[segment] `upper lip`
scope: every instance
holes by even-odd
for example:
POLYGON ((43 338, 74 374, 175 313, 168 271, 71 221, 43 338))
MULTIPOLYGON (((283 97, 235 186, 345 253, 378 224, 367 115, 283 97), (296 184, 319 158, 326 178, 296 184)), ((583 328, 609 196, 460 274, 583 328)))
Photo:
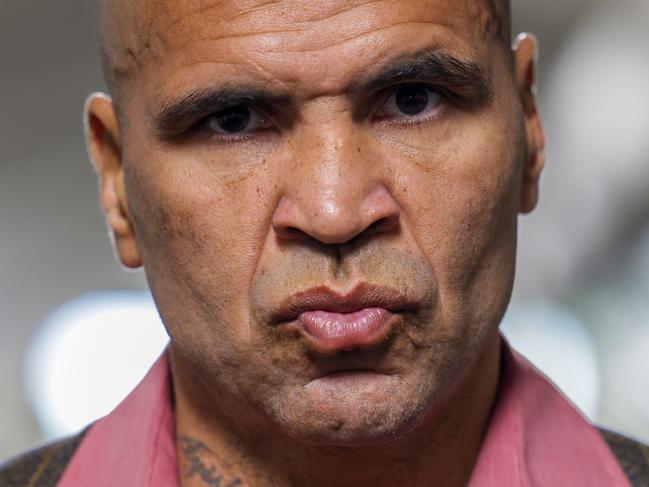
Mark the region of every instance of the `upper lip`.
POLYGON ((343 313, 349 313, 368 308, 381 308, 394 312, 409 310, 415 308, 417 303, 407 298, 404 294, 393 288, 384 286, 377 286, 365 283, 361 283, 347 292, 340 292, 323 285, 294 294, 283 300, 273 314, 273 321, 278 322, 292 321, 304 312, 316 310, 343 313))

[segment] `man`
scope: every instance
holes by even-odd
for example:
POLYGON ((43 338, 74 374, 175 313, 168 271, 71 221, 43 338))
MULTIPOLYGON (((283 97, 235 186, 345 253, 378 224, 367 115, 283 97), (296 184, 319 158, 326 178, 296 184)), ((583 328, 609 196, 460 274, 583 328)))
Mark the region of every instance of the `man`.
POLYGON ((543 160, 543 135, 534 97, 534 40, 522 36, 511 50, 509 8, 505 1, 465 0, 322 1, 106 0, 102 5, 100 36, 105 73, 111 96, 92 95, 86 108, 89 149, 100 178, 100 198, 120 261, 128 268, 144 267, 159 311, 171 338, 169 349, 125 403, 79 436, 16 461, 5 470, 8 485, 231 486, 450 486, 623 486, 648 482, 647 449, 629 440, 608 434, 613 449, 543 378, 507 348, 497 329, 509 300, 514 274, 517 215, 535 208, 543 160))

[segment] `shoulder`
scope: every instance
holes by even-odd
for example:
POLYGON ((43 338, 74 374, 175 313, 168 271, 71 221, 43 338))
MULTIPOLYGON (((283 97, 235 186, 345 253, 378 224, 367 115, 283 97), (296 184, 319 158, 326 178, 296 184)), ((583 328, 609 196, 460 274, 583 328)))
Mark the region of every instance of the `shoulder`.
POLYGON ((86 431, 78 435, 54 442, 23 454, 7 463, 0 466, 0 487, 22 487, 27 486, 54 487, 62 475, 81 441, 86 431))
POLYGON ((616 433, 600 428, 600 432, 619 462, 634 487, 649 487, 649 446, 643 444, 637 441, 616 433))

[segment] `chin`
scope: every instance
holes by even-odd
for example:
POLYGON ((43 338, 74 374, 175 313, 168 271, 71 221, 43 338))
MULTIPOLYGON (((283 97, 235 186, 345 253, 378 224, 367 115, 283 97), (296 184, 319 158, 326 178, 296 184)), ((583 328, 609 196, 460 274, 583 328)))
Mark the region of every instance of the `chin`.
POLYGON ((407 435, 415 429, 431 406, 429 394, 424 395, 421 390, 405 391, 397 376, 384 376, 373 378, 343 377, 319 379, 310 383, 289 399, 282 400, 273 415, 281 428, 287 435, 300 442, 313 445, 347 447, 356 447, 382 443, 407 435))
POLYGON ((422 413, 418 411, 397 410, 384 407, 376 408, 366 406, 363 411, 331 411, 300 425, 294 423, 283 425, 285 432, 295 440, 307 444, 317 446, 346 447, 350 448, 368 446, 393 441, 412 432, 420 421, 422 413))

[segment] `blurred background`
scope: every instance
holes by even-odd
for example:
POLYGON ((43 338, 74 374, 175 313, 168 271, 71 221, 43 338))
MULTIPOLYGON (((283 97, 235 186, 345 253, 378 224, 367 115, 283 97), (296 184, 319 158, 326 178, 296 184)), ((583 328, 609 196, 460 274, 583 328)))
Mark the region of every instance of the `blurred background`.
MULTIPOLYGON (((95 176, 85 154, 81 121, 82 105, 87 94, 103 87, 94 38, 95 1, 89 0, 1 0, 0 17, 0 458, 79 428, 109 411, 142 376, 167 341, 140 273, 126 273, 115 262, 97 201, 95 176)), ((531 31, 541 39, 539 92, 547 133, 547 161, 539 209, 521 220, 518 274, 513 302, 502 326, 511 342, 557 383, 593 421, 649 442, 649 95, 649 0, 513 0, 515 31, 531 31)))

